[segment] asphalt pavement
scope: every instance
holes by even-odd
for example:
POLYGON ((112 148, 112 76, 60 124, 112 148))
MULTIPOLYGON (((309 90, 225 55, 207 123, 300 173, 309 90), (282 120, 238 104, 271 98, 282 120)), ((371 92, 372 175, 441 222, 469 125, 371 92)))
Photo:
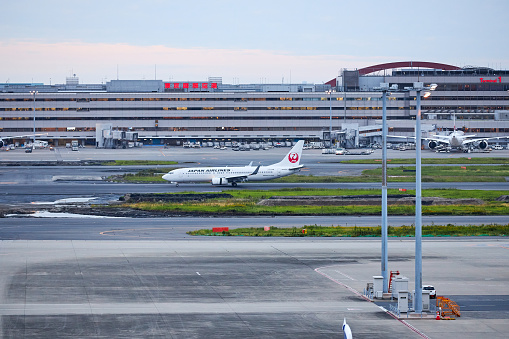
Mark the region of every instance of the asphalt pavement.
MULTIPOLYGON (((509 291, 506 264, 509 256, 507 239, 433 240, 426 239, 423 244, 423 262, 424 282, 434 284, 439 295, 454 296, 466 309, 457 321, 414 320, 396 320, 376 305, 362 298, 360 294, 373 275, 379 275, 379 242, 372 240, 347 240, 324 241, 320 239, 251 239, 247 241, 234 241, 225 237, 205 240, 129 241, 38 240, 1 242, 0 287, 3 292, 0 296, 1 334, 3 338, 125 338, 342 338, 341 325, 345 317, 356 338, 478 338, 484 336, 492 338, 505 338, 509 328, 506 301, 509 291), (480 306, 476 312, 470 312, 475 305, 480 306)), ((389 261, 391 270, 398 270, 413 282, 413 241, 407 239, 389 240, 389 261)), ((68 227, 78 227, 72 223, 68 227)))

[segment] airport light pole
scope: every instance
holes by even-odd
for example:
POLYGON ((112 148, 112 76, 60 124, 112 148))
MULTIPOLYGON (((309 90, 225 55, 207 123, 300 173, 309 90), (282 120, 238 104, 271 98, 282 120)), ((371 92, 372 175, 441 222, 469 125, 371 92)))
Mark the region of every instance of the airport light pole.
POLYGON ((382 227, 381 232, 382 244, 381 255, 382 253, 381 270, 383 281, 383 293, 388 293, 389 280, 388 273, 388 226, 387 209, 388 211, 387 202, 387 118, 386 107, 387 91, 389 87, 388 83, 381 84, 382 92, 383 109, 382 126, 382 227))
POLYGON ((330 110, 330 118, 329 135, 329 147, 332 148, 332 93, 336 91, 331 89, 326 92, 329 94, 330 110))
POLYGON ((35 146, 36 122, 35 104, 36 98, 36 94, 38 94, 38 91, 30 91, 30 94, 33 95, 33 133, 33 143, 32 148, 36 147, 35 146))
MULTIPOLYGON (((416 180, 415 213, 415 288, 414 309, 415 313, 422 313, 422 209, 421 176, 421 145, 422 141, 421 120, 421 94, 422 90, 436 90, 437 85, 433 84, 428 87, 424 87, 422 82, 415 82, 413 88, 416 92, 416 125, 415 129, 416 161, 416 180)), ((426 99, 432 92, 425 92, 424 96, 426 99)))
POLYGON ((382 120, 382 204, 381 208, 382 212, 381 233, 381 275, 383 278, 383 293, 387 293, 389 285, 388 268, 388 224, 387 213, 388 209, 387 204, 387 108, 386 110, 387 102, 387 93, 389 89, 389 83, 381 83, 379 87, 375 87, 375 90, 378 90, 382 92, 383 113, 382 120))

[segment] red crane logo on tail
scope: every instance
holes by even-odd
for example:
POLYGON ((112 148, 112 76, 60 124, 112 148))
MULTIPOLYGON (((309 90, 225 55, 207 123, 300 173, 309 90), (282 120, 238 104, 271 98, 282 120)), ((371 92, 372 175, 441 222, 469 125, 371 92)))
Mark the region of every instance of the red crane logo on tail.
POLYGON ((293 152, 295 153, 291 153, 288 155, 288 159, 291 163, 295 163, 299 160, 299 156, 298 153, 297 153, 293 152))

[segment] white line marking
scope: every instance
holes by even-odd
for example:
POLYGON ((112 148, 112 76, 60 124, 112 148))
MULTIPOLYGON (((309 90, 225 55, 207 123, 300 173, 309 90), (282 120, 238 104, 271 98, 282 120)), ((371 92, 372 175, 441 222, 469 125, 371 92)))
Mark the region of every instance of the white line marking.
POLYGON ((336 272, 351 280, 355 280, 353 281, 357 280, 355 279, 350 276, 346 274, 341 272, 342 271, 336 270, 334 271, 336 272))

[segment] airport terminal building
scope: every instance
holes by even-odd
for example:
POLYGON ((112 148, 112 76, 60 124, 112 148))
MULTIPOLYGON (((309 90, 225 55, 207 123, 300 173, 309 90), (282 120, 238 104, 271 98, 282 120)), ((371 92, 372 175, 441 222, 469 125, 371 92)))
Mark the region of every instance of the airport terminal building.
POLYGON ((125 141, 138 141, 148 145, 180 145, 187 141, 212 142, 237 141, 244 142, 308 140, 313 141, 328 140, 330 130, 337 138, 355 138, 357 142, 372 142, 381 136, 382 94, 377 90, 381 82, 399 87, 388 96, 387 107, 389 134, 414 136, 416 109, 416 91, 409 89, 416 82, 439 85, 432 95, 421 100, 424 135, 453 130, 453 117, 456 117, 456 128, 483 137, 509 135, 509 71, 480 67, 458 67, 450 65, 426 62, 398 62, 371 66, 355 70, 343 70, 339 76, 322 84, 226 84, 219 78, 210 78, 206 81, 112 80, 104 84, 80 84, 77 76, 67 78, 66 84, 55 85, 0 83, 0 137, 5 138, 36 133, 43 135, 38 138, 60 146, 73 139, 85 144, 106 147, 125 141))

